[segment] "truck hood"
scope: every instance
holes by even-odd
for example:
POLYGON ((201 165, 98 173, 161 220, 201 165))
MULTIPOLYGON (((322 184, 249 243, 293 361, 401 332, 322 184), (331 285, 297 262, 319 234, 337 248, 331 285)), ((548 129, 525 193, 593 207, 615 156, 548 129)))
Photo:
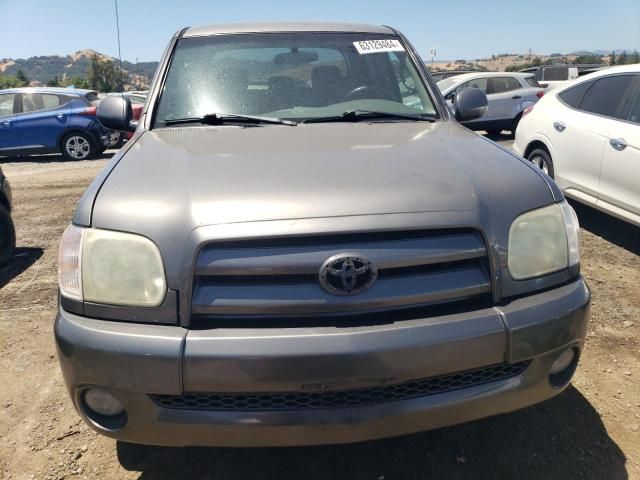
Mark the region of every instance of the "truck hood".
POLYGON ((140 233, 156 241, 162 250, 165 242, 168 256, 172 245, 198 227, 230 223, 425 212, 464 212, 470 226, 486 228, 497 221, 504 230, 518 213, 554 202, 554 193, 545 179, 528 164, 487 140, 452 122, 412 122, 316 124, 291 126, 166 128, 148 131, 139 136, 103 180, 93 206, 91 226, 140 233))

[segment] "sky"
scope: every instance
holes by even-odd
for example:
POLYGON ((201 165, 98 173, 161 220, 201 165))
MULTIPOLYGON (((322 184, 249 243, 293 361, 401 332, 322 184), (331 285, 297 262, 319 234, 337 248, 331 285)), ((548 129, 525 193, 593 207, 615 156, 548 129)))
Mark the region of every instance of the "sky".
MULTIPOLYGON (((172 34, 184 26, 233 22, 288 20, 346 21, 390 25, 403 32, 424 58, 428 58, 430 48, 436 48, 436 60, 473 59, 501 53, 526 53, 531 49, 535 54, 568 53, 578 50, 640 49, 640 0, 508 0, 399 1, 379 0, 328 0, 312 1, 268 0, 256 1, 234 0, 134 0, 118 0, 123 60, 148 61, 158 60, 172 34)), ((64 55, 88 48, 116 57, 118 52, 117 43, 114 0, 0 0, 0 58, 24 58, 37 55, 64 55)))

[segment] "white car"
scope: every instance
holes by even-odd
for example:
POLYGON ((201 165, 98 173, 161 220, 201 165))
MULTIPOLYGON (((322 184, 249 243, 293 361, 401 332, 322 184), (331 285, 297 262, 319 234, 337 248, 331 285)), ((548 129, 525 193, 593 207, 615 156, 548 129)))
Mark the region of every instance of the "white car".
POLYGON ((533 74, 540 85, 547 92, 567 85, 579 77, 609 67, 599 64, 577 64, 575 65, 543 65, 520 70, 522 72, 533 74))
POLYGON ((525 108, 535 103, 544 95, 544 91, 539 85, 532 74, 496 72, 480 72, 460 75, 439 81, 437 85, 452 111, 454 96, 464 88, 470 87, 482 90, 487 95, 488 107, 486 112, 482 117, 461 123, 472 130, 484 130, 491 134, 496 134, 505 129, 514 132, 525 108))
POLYGON ((567 196, 640 226, 640 64, 609 68, 583 77, 568 86, 549 92, 533 107, 526 110, 516 132, 514 146, 515 151, 533 162, 555 180, 567 196))

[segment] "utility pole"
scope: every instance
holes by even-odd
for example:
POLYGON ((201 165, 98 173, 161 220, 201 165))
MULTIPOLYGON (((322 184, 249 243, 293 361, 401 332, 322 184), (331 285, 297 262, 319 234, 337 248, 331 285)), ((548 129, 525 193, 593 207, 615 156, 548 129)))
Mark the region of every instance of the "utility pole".
POLYGON ((433 47, 429 49, 431 50, 430 51, 431 63, 433 65, 435 57, 436 57, 436 49, 437 48, 433 47))
POLYGON ((123 93, 124 91, 124 79, 122 67, 121 44, 120 39, 119 18, 118 9, 118 5, 117 0, 114 0, 115 5, 116 23, 117 31, 118 53, 119 60, 120 80, 120 86, 123 93))

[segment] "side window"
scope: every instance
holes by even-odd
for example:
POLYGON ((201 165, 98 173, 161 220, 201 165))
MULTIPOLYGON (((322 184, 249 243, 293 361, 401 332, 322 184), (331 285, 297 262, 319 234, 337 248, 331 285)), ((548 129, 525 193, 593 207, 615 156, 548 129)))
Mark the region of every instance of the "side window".
POLYGON ((525 78, 526 82, 532 87, 540 88, 540 84, 539 83, 535 78, 534 76, 530 76, 525 78))
POLYGON ((59 95, 58 97, 59 105, 64 105, 74 100, 74 99, 78 97, 75 97, 67 95, 59 95))
POLYGON ((569 67, 546 67, 543 71, 543 81, 563 81, 569 79, 569 67))
POLYGON ((492 94, 496 94, 503 93, 521 88, 519 81, 512 77, 494 77, 489 79, 489 87, 487 93, 492 94))
POLYGON ((13 115, 14 111, 14 101, 17 94, 0 94, 0 118, 9 116, 13 115))
POLYGON ((593 85, 593 81, 581 83, 558 94, 561 100, 569 106, 573 108, 577 108, 588 89, 593 85))
POLYGON ((25 113, 55 108, 61 104, 60 99, 57 95, 52 94, 30 93, 25 93, 22 97, 22 111, 25 113))
POLYGON ((408 58, 405 54, 399 56, 398 52, 389 52, 388 56, 395 74, 401 98, 404 105, 423 110, 423 106, 418 94, 417 85, 421 85, 421 81, 414 76, 418 73, 413 69, 407 67, 408 58))
POLYGON ((486 95, 487 91, 487 78, 479 78, 477 79, 471 80, 462 84, 457 90, 461 90, 460 89, 469 87, 470 88, 478 88, 484 92, 486 95))
POLYGON ((640 75, 636 75, 636 77, 639 77, 636 82, 636 86, 635 93, 630 100, 630 104, 627 116, 627 120, 640 125, 640 79, 640 75))
POLYGON ((594 84, 586 93, 579 106, 580 110, 614 118, 624 118, 623 109, 625 102, 634 87, 635 81, 634 75, 618 75, 603 78, 596 80, 594 84))

